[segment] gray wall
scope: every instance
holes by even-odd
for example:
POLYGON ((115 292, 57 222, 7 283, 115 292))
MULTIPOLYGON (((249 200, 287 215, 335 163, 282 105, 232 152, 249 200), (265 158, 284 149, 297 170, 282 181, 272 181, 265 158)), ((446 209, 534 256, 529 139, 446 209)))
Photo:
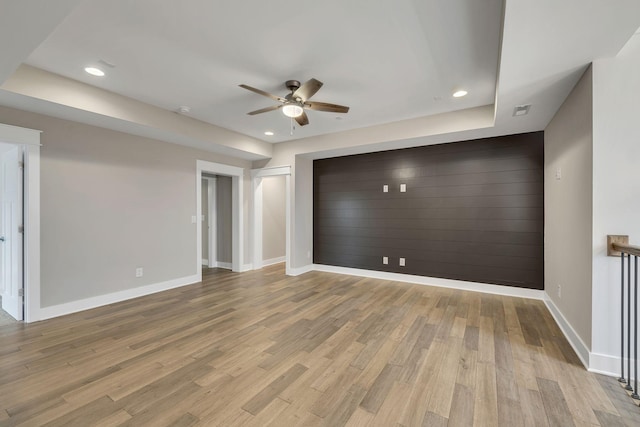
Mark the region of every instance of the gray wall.
POLYGON ((286 199, 286 176, 274 176, 268 177, 262 179, 263 203, 263 260, 267 261, 284 257, 286 249, 286 219, 285 215, 286 199))
POLYGON ((232 263, 232 178, 227 176, 217 176, 216 200, 217 238, 217 262, 232 263))
POLYGON ((202 260, 208 260, 209 254, 208 247, 209 249, 209 216, 208 185, 208 179, 202 179, 201 184, 201 195, 202 217, 203 215, 201 234, 202 232, 202 260))
POLYGON ((545 281, 548 295, 587 346, 591 347, 592 269, 592 240, 593 123, 592 119, 593 91, 592 69, 589 68, 563 104, 545 130, 545 281))
MULTIPOLYGON (((196 261, 196 224, 191 224, 191 216, 196 214, 196 160, 200 159, 250 169, 250 162, 172 144, 4 107, 0 107, 0 122, 13 125, 42 130, 41 171, 41 305, 45 307, 190 276, 197 274, 196 261), (144 267, 144 277, 135 278, 136 267, 144 267)), ((245 199, 249 192, 245 182, 245 199)))

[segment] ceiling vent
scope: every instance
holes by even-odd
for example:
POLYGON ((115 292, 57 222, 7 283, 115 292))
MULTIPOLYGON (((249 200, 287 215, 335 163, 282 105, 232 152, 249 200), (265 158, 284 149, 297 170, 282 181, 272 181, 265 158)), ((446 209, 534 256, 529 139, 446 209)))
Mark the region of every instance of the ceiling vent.
POLYGON ((514 117, 527 115, 530 109, 531 105, 532 104, 527 104, 525 105, 519 105, 514 108, 513 115, 514 117))

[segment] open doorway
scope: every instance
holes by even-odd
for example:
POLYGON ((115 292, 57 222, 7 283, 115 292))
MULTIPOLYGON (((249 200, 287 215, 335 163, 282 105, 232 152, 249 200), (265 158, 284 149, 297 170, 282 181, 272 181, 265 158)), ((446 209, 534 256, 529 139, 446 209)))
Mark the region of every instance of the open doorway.
POLYGON ((278 243, 284 238, 284 257, 286 274, 290 273, 291 264, 290 251, 291 246, 290 217, 291 204, 290 199, 291 183, 290 179, 291 171, 291 166, 276 167, 252 170, 252 183, 254 207, 252 216, 253 230, 253 269, 261 269, 267 263, 281 262, 281 255, 274 257, 274 254, 281 250, 278 243), (268 198, 266 207, 273 213, 280 212, 281 206, 284 201, 284 217, 271 222, 271 228, 276 224, 282 231, 282 221, 284 221, 284 237, 280 231, 271 229, 265 234, 264 225, 266 196, 268 198), (265 240, 274 238, 274 242, 265 242, 265 240), (276 177, 276 181, 266 181, 276 177), (277 179, 285 179, 283 181, 277 179))
POLYGON ((263 200, 262 213, 262 219, 263 223, 262 232, 262 266, 267 266, 285 262, 286 258, 286 176, 279 175, 262 178, 262 185, 263 200))
MULTIPOLYGON (((243 240, 243 181, 244 169, 237 167, 205 161, 197 160, 196 165, 197 169, 196 178, 196 208, 197 216, 194 216, 194 222, 197 217, 197 257, 196 261, 198 277, 200 281, 202 278, 203 254, 202 239, 203 241, 203 192, 202 188, 203 178, 210 176, 216 176, 218 181, 222 177, 230 180, 231 184, 230 188, 231 198, 231 237, 230 235, 231 247, 230 251, 231 259, 231 269, 235 272, 240 272, 244 269, 242 268, 243 240)), ((211 242, 208 247, 211 248, 211 242)))
POLYGON ((227 176, 203 174, 201 195, 202 201, 202 213, 201 217, 202 225, 202 265, 211 268, 217 268, 232 269, 232 231, 233 227, 232 208, 232 178, 227 176))

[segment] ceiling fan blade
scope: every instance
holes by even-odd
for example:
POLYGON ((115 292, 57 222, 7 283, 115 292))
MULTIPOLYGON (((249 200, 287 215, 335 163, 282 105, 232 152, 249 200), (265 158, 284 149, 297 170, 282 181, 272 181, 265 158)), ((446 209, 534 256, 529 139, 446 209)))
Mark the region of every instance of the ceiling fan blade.
POLYGON ((238 86, 253 92, 272 99, 281 102, 286 102, 286 99, 269 93, 253 87, 246 85, 242 84, 238 86))
POLYGON ((323 83, 313 78, 306 82, 295 91, 292 95, 292 99, 300 98, 304 102, 310 98, 322 87, 323 83))
POLYGON ((304 111, 303 111, 301 115, 297 117, 295 117, 296 122, 301 126, 305 126, 305 125, 309 124, 309 122, 308 117, 304 111))
POLYGON ((271 111, 276 110, 282 107, 284 105, 275 105, 273 106, 272 106, 264 108, 247 113, 249 115, 254 115, 263 113, 271 111))
POLYGON ((335 104, 320 102, 305 102, 304 107, 311 110, 328 112, 341 113, 346 113, 349 111, 349 107, 335 104))

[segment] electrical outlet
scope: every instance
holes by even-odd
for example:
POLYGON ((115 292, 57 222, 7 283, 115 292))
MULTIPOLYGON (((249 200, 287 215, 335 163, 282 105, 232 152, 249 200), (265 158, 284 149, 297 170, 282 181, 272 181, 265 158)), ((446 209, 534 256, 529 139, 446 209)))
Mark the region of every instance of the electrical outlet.
POLYGON ((388 191, 389 193, 389 186, 387 185, 383 185, 383 192, 387 193, 388 191))
POLYGON ((562 296, 561 293, 561 286, 559 283, 557 286, 557 292, 558 298, 562 299, 561 298, 562 296))
POLYGON ((196 215, 192 215, 191 218, 191 222, 192 224, 196 224, 197 220, 197 216, 196 215))
POLYGON ((556 172, 555 176, 556 180, 561 180, 562 178, 562 170, 559 166, 556 170, 556 172))
POLYGON ((138 278, 143 276, 143 268, 141 267, 137 268, 136 267, 135 276, 138 278))
POLYGON ((399 266, 405 266, 405 258, 399 258, 399 266))
POLYGON ((383 265, 387 265, 389 264, 389 260, 387 256, 383 256, 382 259, 382 261, 383 265))
POLYGON ((400 192, 406 192, 407 190, 406 184, 400 184, 400 192))

